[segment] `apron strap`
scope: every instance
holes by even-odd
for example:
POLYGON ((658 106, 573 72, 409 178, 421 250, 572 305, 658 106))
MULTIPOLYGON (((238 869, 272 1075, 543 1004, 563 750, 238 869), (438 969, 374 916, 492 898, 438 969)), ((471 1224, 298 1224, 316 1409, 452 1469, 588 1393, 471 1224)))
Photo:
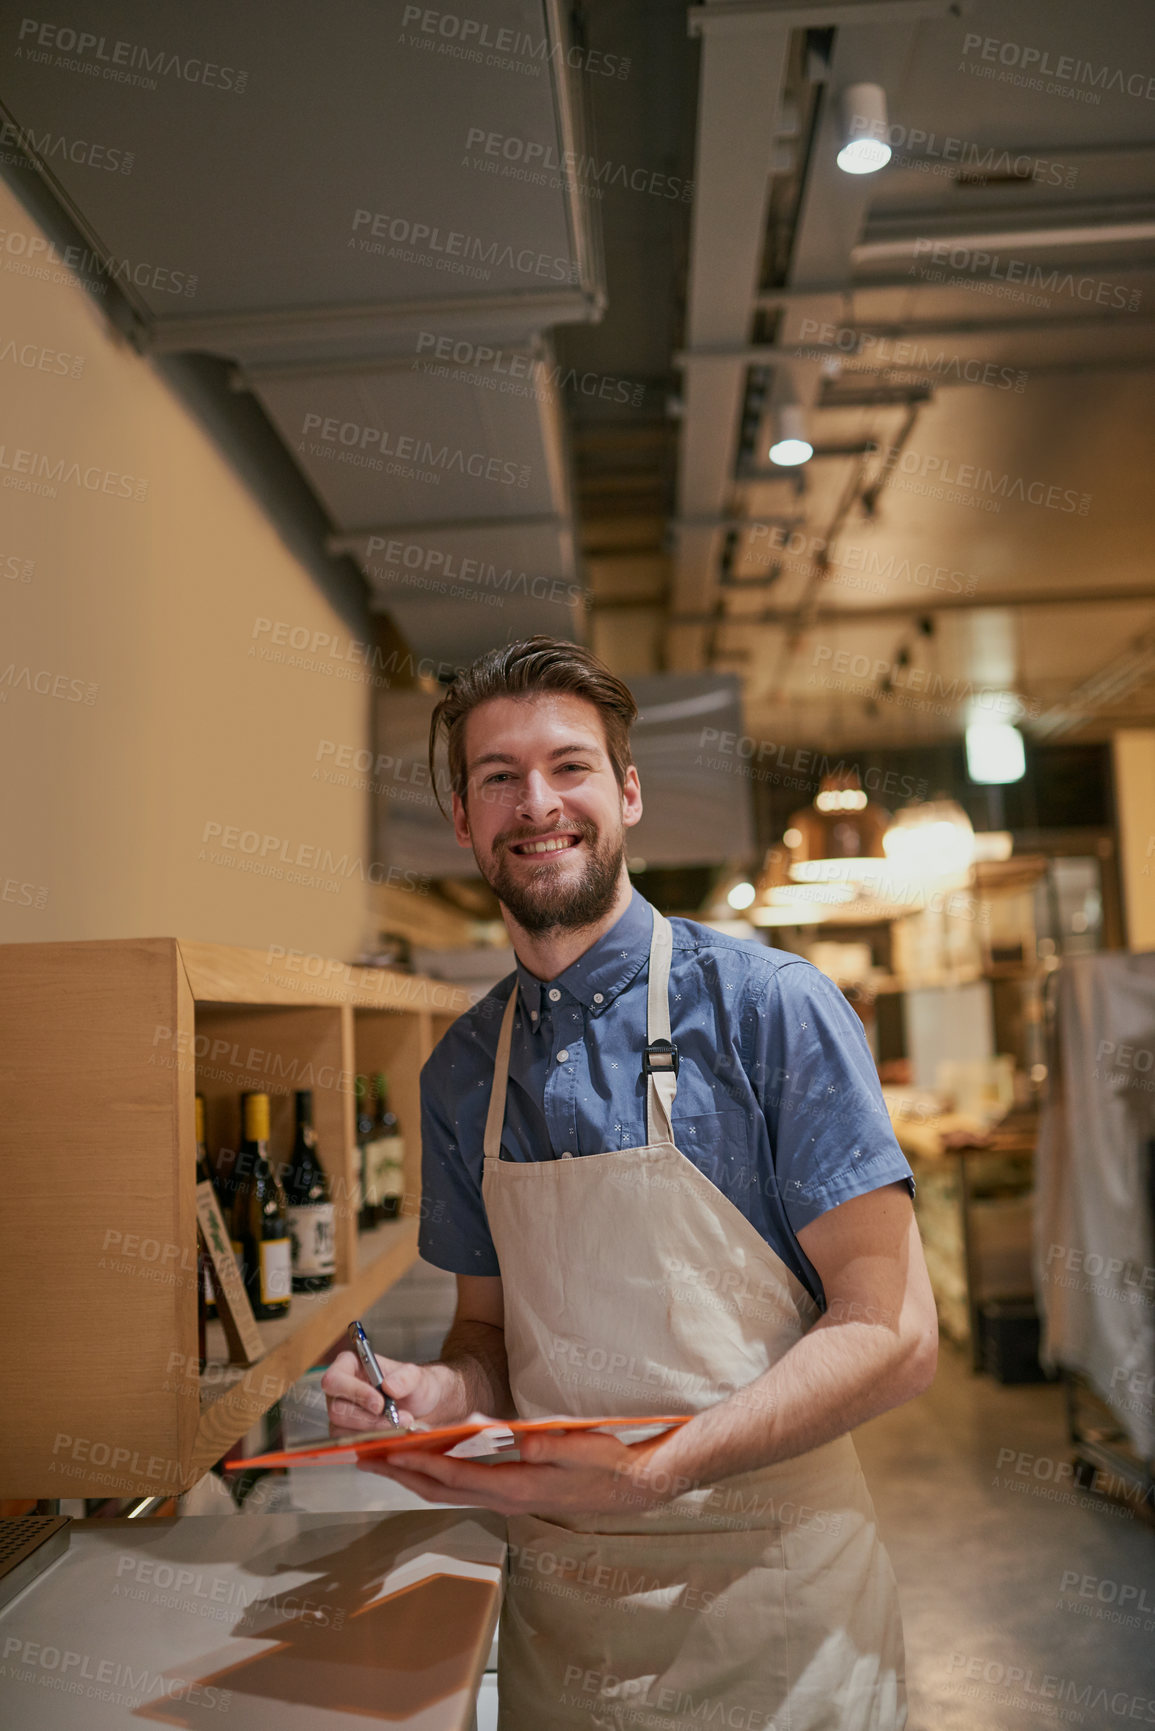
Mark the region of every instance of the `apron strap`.
MULTIPOLYGON (((647 1041, 650 1045, 659 1040, 671 1043, 671 1030, 669 1007, 669 977, 672 953, 672 928, 663 915, 654 907, 648 979, 647 1041)), ((673 1142, 671 1114, 677 1086, 674 1068, 652 1068, 646 1067, 646 1142, 664 1141, 673 1142)))
POLYGON ((519 984, 516 975, 502 1021, 495 1060, 493 1080, 484 1135, 483 1150, 485 1159, 499 1159, 501 1138, 504 1121, 512 1034, 518 996, 519 984))
MULTIPOLYGON (((672 928, 663 915, 654 907, 648 978, 647 1040, 650 1045, 659 1040, 670 1043, 669 976, 672 952, 672 928)), ((516 978, 501 1023, 482 1150, 486 1159, 499 1159, 505 1113, 512 1034, 518 999, 518 982, 516 978)), ((672 1068, 646 1069, 646 1142, 673 1141, 671 1114, 676 1092, 676 1071, 672 1068)))

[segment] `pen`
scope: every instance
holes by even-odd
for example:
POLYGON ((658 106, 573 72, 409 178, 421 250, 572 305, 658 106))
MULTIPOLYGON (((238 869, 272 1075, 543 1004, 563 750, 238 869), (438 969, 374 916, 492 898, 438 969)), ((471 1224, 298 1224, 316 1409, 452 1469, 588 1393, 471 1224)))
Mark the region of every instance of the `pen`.
POLYGON ((372 1387, 383 1396, 385 1404, 385 1414, 393 1425, 402 1428, 398 1408, 386 1389, 381 1371, 362 1325, 357 1319, 349 1323, 348 1332, 354 1350, 372 1387))

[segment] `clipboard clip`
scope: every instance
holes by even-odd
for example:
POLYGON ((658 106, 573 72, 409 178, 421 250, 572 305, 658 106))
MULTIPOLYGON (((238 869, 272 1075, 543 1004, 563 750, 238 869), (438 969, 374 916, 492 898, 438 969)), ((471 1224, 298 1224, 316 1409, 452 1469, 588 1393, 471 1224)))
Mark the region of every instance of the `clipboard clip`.
POLYGON ((643 1051, 642 1075, 643 1079, 652 1074, 672 1073, 676 1079, 681 1065, 677 1046, 671 1040, 658 1039, 649 1043, 643 1051))

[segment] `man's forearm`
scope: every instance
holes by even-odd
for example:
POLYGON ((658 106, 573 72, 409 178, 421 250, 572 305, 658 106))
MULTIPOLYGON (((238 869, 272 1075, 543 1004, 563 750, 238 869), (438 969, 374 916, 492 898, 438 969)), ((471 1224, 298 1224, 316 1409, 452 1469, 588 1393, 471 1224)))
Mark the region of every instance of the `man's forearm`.
POLYGON ((672 1482, 687 1488, 792 1458, 824 1444, 920 1392, 926 1384, 925 1353, 919 1338, 869 1321, 840 1320, 827 1316, 798 1341, 776 1365, 745 1387, 680 1427, 649 1458, 650 1471, 669 1474, 672 1482))
POLYGON ((454 1323, 447 1335, 437 1362, 444 1374, 445 1394, 435 1413, 437 1423, 450 1424, 463 1421, 471 1412, 479 1411, 496 1418, 517 1417, 509 1386, 504 1331, 501 1327, 475 1320, 462 1320, 454 1323))

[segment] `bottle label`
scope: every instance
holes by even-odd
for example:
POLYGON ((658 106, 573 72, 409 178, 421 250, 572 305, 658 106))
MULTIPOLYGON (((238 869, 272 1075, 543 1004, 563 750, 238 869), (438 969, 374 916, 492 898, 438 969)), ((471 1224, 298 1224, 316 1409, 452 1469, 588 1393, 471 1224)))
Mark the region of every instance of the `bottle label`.
POLYGON ((287 1209, 292 1243, 292 1257, 293 1271, 297 1277, 332 1275, 335 1271, 335 1211, 332 1203, 292 1205, 287 1209))
POLYGON ((368 1164, 371 1170, 376 1203, 380 1204, 385 1198, 394 1196, 401 1197, 404 1189, 404 1173, 403 1162, 404 1140, 399 1136, 379 1138, 369 1145, 368 1164))
POLYGON ((377 1165, 375 1152, 376 1144, 368 1141, 362 1148, 361 1175, 361 1205, 366 1208, 378 1206, 380 1202, 377 1186, 377 1165))
POLYGON ((272 1240, 261 1240, 259 1244, 260 1274, 260 1300, 262 1304, 271 1304, 291 1299, 291 1240, 286 1237, 272 1240))

